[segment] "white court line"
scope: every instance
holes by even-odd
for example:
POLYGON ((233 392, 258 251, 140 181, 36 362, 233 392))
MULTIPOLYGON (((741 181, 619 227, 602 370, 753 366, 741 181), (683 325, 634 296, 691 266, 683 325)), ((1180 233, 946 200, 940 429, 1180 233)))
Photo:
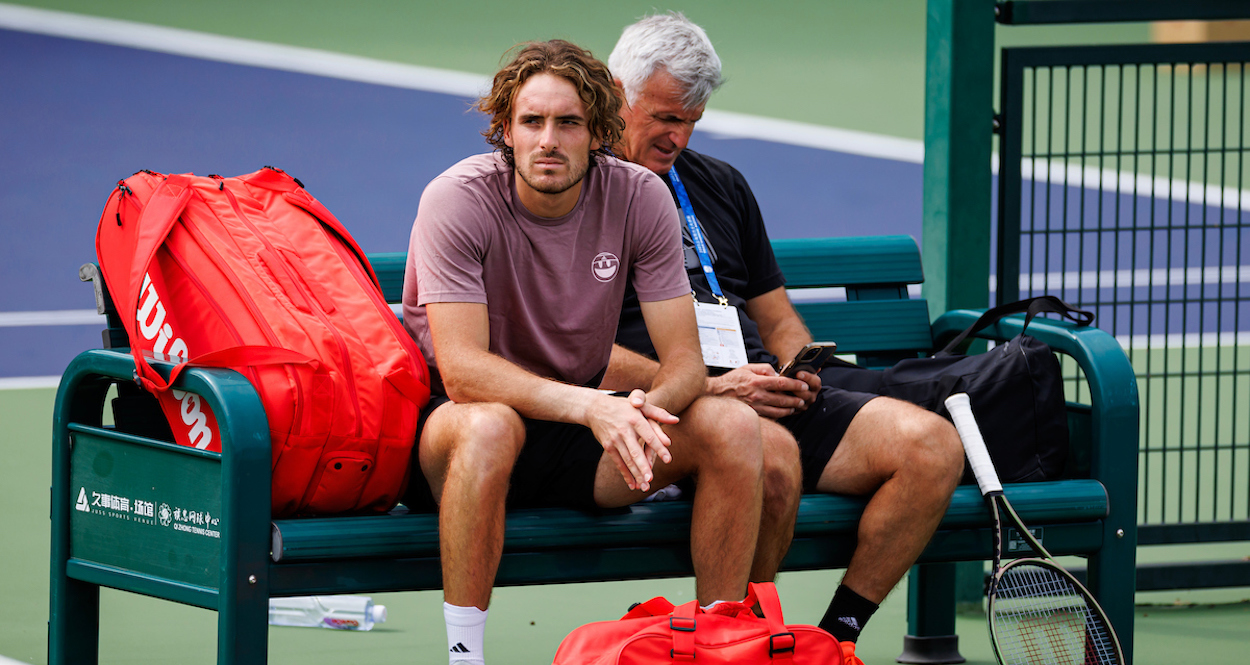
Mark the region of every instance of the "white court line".
POLYGON ((1201 347, 1209 350, 1218 347, 1239 347, 1250 346, 1250 332, 1245 331, 1237 332, 1219 332, 1158 335, 1135 335, 1131 337, 1119 336, 1115 337, 1121 346, 1127 350, 1137 349, 1142 350, 1177 350, 1182 348, 1193 349, 1201 347))
POLYGON ((698 130, 708 132, 718 137, 733 138, 749 138, 805 147, 817 148, 844 153, 922 164, 924 157, 924 144, 920 141, 799 122, 762 117, 726 111, 707 110, 697 125, 698 130))
MULTIPOLYGON (((1157 203, 1205 205, 1216 208, 1250 210, 1250 191, 1237 188, 1131 172, 1119 171, 1057 160, 1021 159, 1021 179, 1054 185, 1070 185, 1101 190, 1105 194, 1117 194, 1152 198, 1157 203)), ((1045 200, 1046 193, 1038 193, 1037 201, 1045 200)), ((1121 214, 1128 214, 1131 210, 1121 207, 1121 214)), ((1028 195, 1026 190, 1021 199, 1028 195)))
POLYGON ((55 326, 80 325, 102 325, 106 323, 106 318, 93 309, 82 309, 80 310, 58 310, 11 312, 0 312, 0 327, 55 326))
POLYGON ((0 665, 29 665, 23 662, 8 658, 0 654, 0 665))
MULTIPOLYGON (((135 48, 235 64, 255 66, 375 84, 464 96, 477 97, 489 88, 490 79, 485 75, 404 64, 302 47, 291 46, 112 19, 10 5, 0 3, 0 28, 135 48)), ((923 145, 921 141, 722 111, 707 110, 698 128, 720 137, 749 138, 915 163, 923 163, 923 145)))
MULTIPOLYGON (((58 387, 61 377, 59 376, 40 376, 38 377, 0 377, 0 391, 7 390, 15 390, 53 388, 58 387)), ((0 655, 0 665, 7 665, 2 658, 0 655)))
POLYGON ((300 47, 282 45, 121 20, 89 16, 56 11, 0 4, 0 27, 34 33, 148 50, 243 65, 249 65, 336 78, 451 94, 476 97, 485 89, 489 79, 481 75, 409 65, 300 47))
MULTIPOLYGON (((1088 271, 1075 271, 1044 273, 1021 273, 1019 283, 1021 291, 1056 291, 1065 289, 1166 287, 1250 283, 1250 266, 1210 266, 1188 268, 1088 271)), ((992 275, 991 286, 995 282, 992 275)))

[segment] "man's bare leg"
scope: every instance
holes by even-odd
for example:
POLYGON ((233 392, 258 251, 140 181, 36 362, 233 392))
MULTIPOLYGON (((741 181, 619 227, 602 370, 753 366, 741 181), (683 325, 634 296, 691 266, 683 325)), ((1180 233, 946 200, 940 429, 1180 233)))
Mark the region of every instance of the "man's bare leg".
POLYGON ((504 542, 505 503, 511 473, 524 441, 525 431, 521 418, 510 408, 500 404, 463 404, 447 403, 430 414, 422 431, 419 449, 421 466, 439 503, 440 550, 445 601, 450 605, 487 609, 504 542))
POLYGON ((821 626, 843 640, 854 641, 867 619, 909 569, 929 541, 944 513, 963 470, 963 449, 954 427, 945 419, 909 403, 880 396, 867 403, 855 417, 818 482, 818 490, 858 496, 872 495, 859 523, 857 548, 821 626), (844 620, 847 613, 860 616, 856 621, 844 620))
POLYGON ((754 582, 774 581, 779 568, 790 546, 802 492, 802 472, 798 446, 792 434, 772 419, 760 418, 764 457, 764 490, 759 535, 755 556, 751 569, 750 580, 754 582))
MULTIPOLYGON (((736 400, 702 396, 680 414, 681 423, 663 428, 672 440, 673 461, 668 464, 656 463, 652 487, 661 487, 688 476, 694 476, 697 484, 694 500, 691 533, 691 549, 696 578, 696 592, 700 603, 706 605, 717 600, 740 600, 744 598, 759 531, 763 485, 762 478, 763 458, 760 436, 760 419, 750 407, 736 400)), ((603 507, 628 505, 644 498, 646 494, 628 489, 615 465, 605 455, 598 468, 595 486, 595 500, 603 507)))
POLYGON ((906 402, 880 396, 867 403, 856 415, 817 484, 819 491, 859 496, 872 495, 859 524, 857 548, 842 582, 873 602, 880 603, 904 575, 928 543, 946 509, 963 470, 963 449, 954 427, 942 417, 906 402))

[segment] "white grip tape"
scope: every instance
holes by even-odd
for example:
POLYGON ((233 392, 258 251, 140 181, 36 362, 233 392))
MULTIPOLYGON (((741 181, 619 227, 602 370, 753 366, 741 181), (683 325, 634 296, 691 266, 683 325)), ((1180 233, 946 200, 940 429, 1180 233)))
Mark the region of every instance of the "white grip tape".
POLYGON ((985 443, 972 411, 967 393, 959 393, 946 398, 945 403, 960 437, 971 466, 983 496, 996 492, 1001 494, 1002 488, 985 443))

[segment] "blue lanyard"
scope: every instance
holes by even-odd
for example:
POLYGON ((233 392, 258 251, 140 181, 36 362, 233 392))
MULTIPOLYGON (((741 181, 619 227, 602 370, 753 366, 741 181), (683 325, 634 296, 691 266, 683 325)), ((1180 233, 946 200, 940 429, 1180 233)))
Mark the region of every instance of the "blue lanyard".
POLYGON ((713 293, 722 306, 728 306, 728 301, 721 289, 713 269, 710 255, 708 251, 707 244, 686 191, 674 165, 667 174, 673 185, 704 274, 713 293))

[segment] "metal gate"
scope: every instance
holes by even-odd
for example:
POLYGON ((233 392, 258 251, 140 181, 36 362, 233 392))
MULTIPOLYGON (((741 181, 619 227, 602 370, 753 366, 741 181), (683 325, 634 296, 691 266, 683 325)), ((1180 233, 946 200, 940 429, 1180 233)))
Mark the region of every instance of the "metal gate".
MULTIPOLYGON (((1127 350, 1136 372, 1142 408, 1138 511, 1139 544, 1250 540, 1250 213, 1250 171, 1247 167, 1246 63, 1250 61, 1250 43, 1018 48, 1002 50, 1000 114, 996 291, 998 303, 1049 293, 1097 314, 1096 325, 1113 334, 1127 350)), ((1139 589, 1250 585, 1250 563, 1139 569, 1139 589)), ((1081 377, 1073 375, 1068 390, 1081 391, 1081 377)))

